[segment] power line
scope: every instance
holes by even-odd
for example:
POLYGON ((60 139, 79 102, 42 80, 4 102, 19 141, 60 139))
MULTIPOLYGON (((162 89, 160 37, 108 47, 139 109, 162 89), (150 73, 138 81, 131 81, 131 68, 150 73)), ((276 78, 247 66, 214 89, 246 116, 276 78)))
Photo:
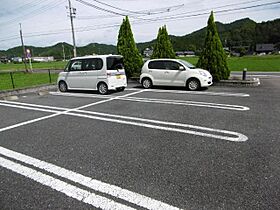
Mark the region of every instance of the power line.
MULTIPOLYGON (((145 11, 146 10, 142 11, 134 11, 126 9, 125 9, 111 5, 112 4, 105 3, 98 0, 91 0, 93 1, 106 6, 116 9, 121 11, 126 12, 133 14, 148 15, 150 15, 154 13, 152 12, 147 10, 145 11)), ((180 7, 184 6, 184 4, 180 4, 182 5, 175 6, 178 7, 178 6, 180 7)), ((171 7, 166 9, 168 10, 169 12, 171 8, 171 7)))
POLYGON ((39 3, 38 1, 37 3, 38 0, 34 0, 30 2, 19 6, 20 7, 14 7, 10 10, 6 10, 6 13, 14 13, 19 10, 21 11, 27 9, 25 8, 30 8, 31 6, 34 7, 35 5, 45 1, 46 0, 39 0, 39 3))
MULTIPOLYGON (((230 4, 225 5, 213 8, 212 9, 224 8, 225 7, 237 5, 246 4, 254 2, 262 1, 260 0, 250 0, 252 1, 247 1, 242 3, 238 3, 230 4)), ((195 11, 190 11, 182 13, 178 14, 180 15, 185 14, 190 14, 195 12, 206 11, 204 10, 193 10, 195 11)), ((161 17, 157 17, 157 19, 162 18, 171 18, 176 17, 174 14, 173 16, 165 17, 167 16, 161 17)), ((5 40, 9 40, 12 38, 8 37, 6 39, 2 39, 3 41, 5 40)), ((60 31, 65 31, 65 29, 61 30, 57 30, 60 31)), ((37 33, 42 33, 40 32, 34 32, 37 33)), ((155 21, 155 19, 151 19, 154 21, 155 21)), ((111 16, 106 16, 109 17, 113 17, 111 16)), ((163 8, 159 8, 159 10, 161 9, 163 8)), ((175 7, 178 5, 173 6, 175 7)), ((208 10, 207 8, 206 10, 208 10)), ((66 30, 68 30, 67 28, 66 30)), ((43 33, 45 33, 44 31, 43 33)))
MULTIPOLYGON (((149 21, 169 20, 174 20, 185 19, 187 18, 200 16, 209 14, 209 11, 201 13, 200 13, 188 15, 181 15, 186 13, 182 13, 178 15, 174 15, 169 17, 161 17, 153 19, 149 19, 149 21)), ((231 12, 232 11, 237 11, 249 9, 260 7, 275 5, 280 3, 280 1, 276 1, 278 2, 273 2, 261 4, 249 6, 236 8, 228 9, 221 10, 215 11, 215 14, 231 12)))
MULTIPOLYGON (((145 13, 142 16, 148 16, 165 13, 165 12, 169 12, 174 11, 180 9, 185 5, 183 4, 179 4, 181 5, 175 5, 167 7, 158 8, 149 10, 145 10, 135 11, 135 13, 140 13, 138 14, 145 13)), ((119 15, 107 16, 109 15, 97 15, 95 16, 79 16, 75 18, 82 20, 95 19, 103 19, 119 17, 119 15)), ((135 14, 137 15, 133 15, 133 17, 136 16, 140 16, 142 15, 135 14)), ((130 16, 131 18, 131 15, 129 15, 130 16)))
MULTIPOLYGON (((250 0, 250 1, 235 3, 223 5, 222 6, 214 7, 203 9, 189 11, 181 13, 179 14, 181 15, 185 14, 196 13, 198 12, 212 10, 218 9, 234 6, 238 6, 246 4, 254 3, 259 2, 264 0, 250 0)), ((159 16, 158 18, 160 18, 159 16)))
MULTIPOLYGON (((126 12, 133 14, 143 14, 143 13, 139 12, 137 12, 125 9, 122 9, 118 7, 116 7, 112 5, 102 2, 101 2, 97 0, 91 0, 94 1, 100 4, 113 8, 121 11, 126 12)), ((145 14, 146 14, 145 12, 144 15, 145 14)))
POLYGON ((75 0, 87 6, 92 7, 98 10, 113 14, 121 16, 126 16, 126 14, 121 13, 117 12, 107 9, 100 7, 97 6, 88 2, 81 0, 75 0))
MULTIPOLYGON (((45 5, 40 6, 42 7, 36 8, 36 10, 33 6, 31 7, 35 9, 31 11, 29 13, 28 10, 24 11, 23 10, 23 14, 19 16, 8 20, 4 22, 0 23, 1 26, 13 23, 14 24, 17 22, 15 21, 21 20, 21 21, 25 19, 31 18, 39 14, 41 14, 45 12, 50 10, 51 9, 55 8, 65 2, 65 0, 61 1, 62 2, 57 2, 57 0, 54 0, 45 5)), ((39 2, 43 2, 46 0, 43 0, 39 2)))
MULTIPOLYGON (((107 25, 100 25, 92 26, 82 27, 76 28, 76 32, 82 32, 96 30, 100 29, 104 29, 116 27, 118 27, 122 24, 119 24, 115 23, 117 24, 107 25)), ((149 24, 148 23, 160 21, 161 20, 150 20, 146 21, 134 21, 130 22, 134 25, 147 24, 149 24)), ((209 15, 208 11, 207 13, 205 12, 206 13, 195 14, 183 17, 185 18, 183 19, 187 19, 191 18, 205 15, 209 15)), ((63 32, 54 32, 51 34, 68 33, 69 31, 70 30, 66 31, 66 30, 63 32)), ((219 11, 214 12, 216 13, 225 13, 225 11, 223 10, 219 11)), ((29 36, 24 36, 27 37, 40 36, 38 35, 27 35, 29 36)), ((177 19, 178 18, 176 18, 168 20, 169 21, 176 21, 177 19)), ((235 12, 238 10, 236 9, 232 9, 232 11, 227 11, 230 12, 235 12)), ((46 34, 39 34, 42 35, 49 35, 49 33, 44 33, 46 34)), ((279 1, 278 3, 280 3, 279 1)), ((181 17, 180 18, 181 20, 181 17)))
MULTIPOLYGON (((209 15, 209 12, 203 12, 205 13, 200 13, 182 16, 172 17, 161 18, 148 20, 136 21, 132 21, 132 24, 138 25, 141 24, 147 24, 153 22, 157 22, 163 20, 163 19, 168 21, 175 21, 179 19, 187 19, 201 16, 205 15, 209 15)), ((278 4, 280 3, 280 1, 276 2, 273 2, 244 7, 235 8, 223 10, 219 10, 215 12, 216 14, 223 13, 229 13, 236 12, 241 10, 250 9, 250 10, 254 8, 261 7, 278 4)), ((121 25, 119 24, 115 24, 113 25, 105 25, 90 26, 77 28, 76 32, 82 32, 96 30, 109 28, 118 27, 121 25)), ((69 33, 70 29, 62 29, 58 31, 39 33, 41 32, 30 33, 25 35, 26 38, 40 36, 45 36, 58 34, 69 33)), ((9 38, 2 40, 0 40, 0 42, 8 40, 16 39, 19 37, 14 37, 16 38, 9 38)), ((269 9, 273 9, 275 8, 271 8, 269 9)))
MULTIPOLYGON (((106 9, 95 5, 86 1, 82 0, 75 0, 78 1, 78 2, 90 7, 94 8, 98 10, 112 14, 118 15, 124 17, 128 15, 128 14, 117 12, 116 12, 112 10, 106 9)), ((139 17, 133 16, 133 18, 137 19, 146 20, 144 19, 139 17)))

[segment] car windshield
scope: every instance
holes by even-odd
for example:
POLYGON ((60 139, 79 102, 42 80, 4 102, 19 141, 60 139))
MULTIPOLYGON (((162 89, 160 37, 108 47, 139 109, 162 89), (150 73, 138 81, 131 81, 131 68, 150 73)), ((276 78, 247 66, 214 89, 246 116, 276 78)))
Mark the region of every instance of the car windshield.
POLYGON ((68 61, 64 69, 64 71, 68 71, 69 70, 69 66, 71 62, 71 61, 72 60, 68 61))
POLYGON ((112 70, 123 69, 124 67, 123 58, 121 57, 109 57, 105 60, 107 60, 107 68, 108 70, 112 70))
POLYGON ((195 69, 196 67, 192 64, 186 61, 180 59, 180 63, 181 62, 187 67, 191 69, 195 69))

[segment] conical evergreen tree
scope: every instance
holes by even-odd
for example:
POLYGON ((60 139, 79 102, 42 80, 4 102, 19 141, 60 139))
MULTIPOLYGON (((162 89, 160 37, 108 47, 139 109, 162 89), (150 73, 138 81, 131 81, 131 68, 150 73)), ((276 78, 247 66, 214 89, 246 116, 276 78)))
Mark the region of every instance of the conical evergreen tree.
POLYGON ((207 31, 204 48, 200 56, 198 61, 197 66, 204 69, 209 70, 213 77, 213 81, 218 81, 224 79, 228 79, 229 75, 230 75, 230 71, 227 64, 227 57, 225 53, 220 39, 218 33, 216 25, 214 21, 214 20, 213 10, 208 20, 207 31))
POLYGON ((154 47, 153 53, 151 57, 152 58, 175 58, 175 55, 172 44, 168 35, 168 33, 166 27, 167 26, 162 26, 164 27, 160 27, 158 33, 156 43, 154 47))
POLYGON ((141 68, 143 64, 143 61, 141 55, 140 55, 135 43, 133 35, 128 17, 126 16, 127 17, 123 19, 123 22, 120 28, 118 36, 117 50, 118 54, 122 55, 124 58, 124 65, 126 72, 129 77, 136 73, 140 73, 141 68))

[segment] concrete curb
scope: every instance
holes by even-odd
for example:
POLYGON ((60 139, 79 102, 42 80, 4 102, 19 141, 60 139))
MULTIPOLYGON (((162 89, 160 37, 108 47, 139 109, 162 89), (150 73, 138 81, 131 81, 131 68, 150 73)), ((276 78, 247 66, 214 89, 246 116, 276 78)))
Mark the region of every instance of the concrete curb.
POLYGON ((258 78, 251 78, 253 79, 245 80, 232 79, 226 80, 222 80, 218 82, 216 82, 215 81, 214 86, 231 86, 231 87, 235 86, 240 87, 238 86, 243 87, 256 87, 260 85, 260 79, 258 78))
POLYGON ((20 95, 30 93, 42 92, 46 92, 52 90, 57 90, 57 85, 42 85, 40 86, 25 88, 14 90, 0 91, 0 98, 5 98, 20 95))

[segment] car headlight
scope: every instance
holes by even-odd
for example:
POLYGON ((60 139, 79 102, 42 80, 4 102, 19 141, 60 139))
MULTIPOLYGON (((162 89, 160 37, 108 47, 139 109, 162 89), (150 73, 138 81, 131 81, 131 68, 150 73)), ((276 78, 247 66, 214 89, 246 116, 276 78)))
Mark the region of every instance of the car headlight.
POLYGON ((200 75, 203 75, 201 76, 207 77, 207 74, 203 71, 199 71, 200 75))

